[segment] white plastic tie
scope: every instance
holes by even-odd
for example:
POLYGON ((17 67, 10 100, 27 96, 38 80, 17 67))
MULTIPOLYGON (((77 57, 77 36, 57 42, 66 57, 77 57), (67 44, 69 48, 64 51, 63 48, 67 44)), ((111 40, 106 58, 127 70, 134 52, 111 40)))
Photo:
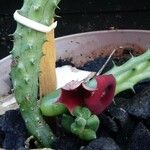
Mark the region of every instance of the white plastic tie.
POLYGON ((51 31, 56 28, 57 24, 57 21, 56 21, 49 26, 47 26, 37 22, 25 17, 20 15, 18 12, 18 10, 16 10, 13 16, 14 16, 14 19, 19 23, 30 28, 40 32, 46 33, 51 31))

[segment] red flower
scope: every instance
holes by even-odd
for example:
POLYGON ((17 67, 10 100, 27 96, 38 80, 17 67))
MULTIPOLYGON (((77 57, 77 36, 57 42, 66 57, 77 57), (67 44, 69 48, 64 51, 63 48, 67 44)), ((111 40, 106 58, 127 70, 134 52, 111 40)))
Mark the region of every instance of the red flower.
MULTIPOLYGON (((71 113, 72 113, 75 107, 78 106, 83 106, 89 108, 93 113, 98 114, 99 114, 107 108, 111 103, 114 97, 116 84, 115 77, 114 79, 113 75, 101 75, 96 77, 96 83, 95 87, 97 88, 92 89, 85 84, 86 83, 75 81, 73 81, 69 83, 60 90, 62 90, 61 95, 59 99, 59 102, 64 104, 68 109, 71 113)), ((90 82, 92 82, 91 80, 90 82)))

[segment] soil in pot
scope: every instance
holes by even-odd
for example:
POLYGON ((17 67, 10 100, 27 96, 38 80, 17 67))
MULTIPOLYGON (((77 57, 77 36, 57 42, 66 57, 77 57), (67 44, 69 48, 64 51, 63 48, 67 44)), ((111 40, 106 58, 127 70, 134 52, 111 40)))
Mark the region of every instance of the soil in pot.
MULTIPOLYGON (((101 123, 97 133, 97 139, 90 142, 86 142, 79 139, 71 134, 66 133, 62 128, 60 124, 61 116, 58 116, 55 121, 52 117, 50 121, 54 123, 55 129, 53 129, 58 138, 56 142, 53 145, 54 149, 59 150, 78 150, 82 148, 84 150, 128 150, 126 149, 133 150, 149 150, 150 144, 150 85, 150 81, 146 80, 135 86, 135 93, 129 90, 121 93, 115 97, 115 103, 113 103, 101 114, 99 116, 101 123)), ((26 140, 28 136, 27 131, 25 127, 24 122, 21 117, 19 110, 11 110, 6 112, 4 116, 0 116, 0 147, 7 149, 24 149, 26 140)), ((102 65, 103 65, 107 58, 99 57, 92 61, 88 62, 80 68, 87 70, 92 71, 98 71, 102 65)), ((118 65, 130 58, 130 53, 125 53, 123 59, 113 59, 118 65)), ((57 66, 68 65, 74 65, 69 61, 64 61, 60 60, 57 62, 57 66)), ((113 64, 110 62, 104 71, 105 71, 111 68, 113 64)), ((32 144, 30 144, 30 148, 36 148, 32 141, 32 144)), ((49 121, 50 117, 45 119, 49 121)))

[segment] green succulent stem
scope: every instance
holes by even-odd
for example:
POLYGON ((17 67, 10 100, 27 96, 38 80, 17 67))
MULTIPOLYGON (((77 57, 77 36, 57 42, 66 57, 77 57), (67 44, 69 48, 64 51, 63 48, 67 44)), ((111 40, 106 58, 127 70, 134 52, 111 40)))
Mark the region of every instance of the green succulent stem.
POLYGON ((60 95, 61 91, 60 89, 56 90, 52 92, 46 96, 45 95, 41 101, 41 103, 40 108, 42 112, 44 115, 45 116, 54 117, 52 116, 57 116, 59 115, 67 112, 67 108, 61 103, 59 103, 57 102, 60 95))
MULTIPOLYGON (((123 64, 119 66, 118 66, 114 64, 114 67, 104 74, 111 74, 115 77, 116 81, 116 86, 115 95, 119 94, 119 93, 128 89, 130 89, 134 91, 134 85, 135 85, 139 82, 145 79, 146 79, 150 78, 150 51, 149 48, 146 52, 141 55, 136 57, 132 56, 128 61, 123 64)), ((94 78, 87 83, 87 86, 94 88, 96 87, 96 81, 94 78)))
MULTIPOLYGON (((15 96, 20 108, 21 113, 26 125, 28 130, 36 139, 43 147, 50 147, 55 137, 51 130, 44 120, 40 109, 37 101, 38 99, 38 82, 40 70, 40 62, 42 55, 42 46, 46 39, 46 34, 39 32, 17 23, 17 28, 14 34, 14 44, 12 52, 12 61, 11 76, 14 89, 15 96)), ((55 15, 55 10, 60 0, 24 0, 23 7, 18 11, 20 15, 24 16, 40 23, 48 26, 51 24, 53 19, 55 15)))
POLYGON ((115 95, 116 95, 121 92, 125 90, 130 89, 134 91, 134 85, 141 81, 145 79, 150 78, 150 50, 148 50, 143 54, 141 55, 136 57, 132 56, 128 61, 120 66, 113 65, 115 66, 105 74, 113 74, 116 80, 116 90, 115 95))

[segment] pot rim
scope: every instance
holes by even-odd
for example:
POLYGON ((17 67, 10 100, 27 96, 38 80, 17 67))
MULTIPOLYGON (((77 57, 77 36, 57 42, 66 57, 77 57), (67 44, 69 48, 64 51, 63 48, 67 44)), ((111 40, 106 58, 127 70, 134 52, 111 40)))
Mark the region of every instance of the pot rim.
POLYGON ((63 36, 56 38, 56 41, 59 40, 66 38, 68 38, 80 36, 89 35, 96 34, 111 33, 119 33, 117 32, 122 33, 150 33, 150 30, 145 30, 131 29, 116 29, 114 30, 102 30, 85 32, 72 34, 63 36))
MULTIPOLYGON (((145 30, 131 29, 117 29, 115 30, 107 30, 93 31, 78 33, 67 35, 55 38, 55 40, 56 42, 63 39, 69 39, 67 38, 78 37, 83 36, 87 35, 85 36, 90 35, 100 34, 115 33, 145 33, 150 34, 150 30, 145 30)), ((11 55, 9 55, 7 56, 2 59, 0 59, 0 64, 11 58, 11 55)))

